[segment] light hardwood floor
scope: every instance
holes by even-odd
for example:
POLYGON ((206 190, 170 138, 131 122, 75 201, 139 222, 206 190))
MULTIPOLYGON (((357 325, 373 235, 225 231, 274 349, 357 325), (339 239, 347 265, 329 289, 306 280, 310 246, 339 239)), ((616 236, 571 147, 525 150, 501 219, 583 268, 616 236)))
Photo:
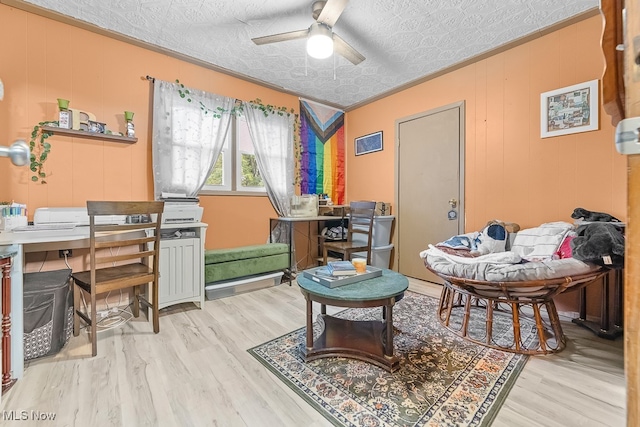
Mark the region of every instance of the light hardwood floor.
MULTIPOLYGON (((161 311, 161 334, 153 335, 151 324, 143 320, 135 320, 117 329, 99 332, 97 357, 90 358, 91 349, 85 334, 72 338, 58 355, 27 362, 25 375, 2 399, 0 425, 112 426, 330 426, 329 422, 252 357, 246 350, 305 325, 305 302, 295 283, 290 287, 286 284, 206 302, 203 311, 188 303, 161 311), (55 413, 55 422, 33 421, 31 411, 55 413), (7 421, 7 417, 18 417, 24 414, 30 419, 25 421, 7 421)), ((499 427, 536 426, 625 426, 625 387, 622 340, 609 341, 595 337, 592 333, 569 322, 562 323, 569 340, 567 349, 556 355, 530 357, 493 425, 499 427)), ((435 296, 439 295, 439 286, 411 280, 410 290, 435 296)))

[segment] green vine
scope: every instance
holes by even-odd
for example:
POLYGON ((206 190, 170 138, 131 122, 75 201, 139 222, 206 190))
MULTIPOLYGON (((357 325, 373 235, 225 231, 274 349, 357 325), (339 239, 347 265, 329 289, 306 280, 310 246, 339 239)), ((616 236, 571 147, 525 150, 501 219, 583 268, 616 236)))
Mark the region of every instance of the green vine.
POLYGON ((50 132, 42 130, 42 126, 58 126, 58 121, 47 121, 45 122, 39 122, 33 129, 29 144, 31 154, 30 155, 30 169, 33 174, 31 179, 34 183, 40 180, 41 184, 46 184, 46 177, 47 175, 44 169, 44 164, 47 159, 51 149, 51 144, 46 140, 53 134, 50 132))
MULTIPOLYGON (((206 114, 212 113, 214 118, 221 118, 223 113, 226 113, 227 111, 221 107, 217 107, 214 109, 209 108, 205 104, 200 101, 198 101, 201 110, 206 114)), ((193 102, 189 89, 185 88, 184 84, 180 83, 178 79, 176 79, 176 83, 181 87, 178 90, 179 96, 184 99, 189 103, 193 102)), ((230 112, 234 115, 236 111, 236 107, 230 112)))
MULTIPOLYGON (((288 115, 286 116, 294 115, 293 144, 294 152, 294 156, 296 164, 294 170, 297 171, 294 180, 294 184, 299 184, 301 180, 299 163, 302 155, 302 148, 299 135, 300 123, 299 116, 292 107, 290 110, 283 106, 279 107, 269 104, 266 105, 262 103, 261 99, 257 98, 249 102, 255 108, 261 110, 266 117, 270 114, 276 114, 280 116, 288 115)), ((221 107, 217 107, 215 110, 208 107, 199 100, 200 109, 206 114, 212 113, 214 117, 221 118, 221 114, 228 112, 221 107)), ((179 86, 178 92, 180 97, 191 103, 192 102, 191 93, 177 78, 175 81, 179 86)), ((241 114, 244 112, 242 103, 237 103, 230 112, 232 115, 241 114)))

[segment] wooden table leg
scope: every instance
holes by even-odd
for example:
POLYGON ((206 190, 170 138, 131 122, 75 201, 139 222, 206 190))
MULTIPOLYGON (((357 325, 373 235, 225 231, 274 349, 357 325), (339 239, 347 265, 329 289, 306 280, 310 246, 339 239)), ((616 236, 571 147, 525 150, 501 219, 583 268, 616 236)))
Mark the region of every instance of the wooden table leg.
POLYGON ((617 270, 606 272, 602 279, 602 288, 600 317, 599 321, 593 321, 587 320, 586 309, 586 286, 580 289, 579 312, 579 317, 571 320, 574 323, 590 330, 600 337, 607 339, 615 339, 623 334, 622 322, 623 302, 623 288, 622 272, 617 270), (613 299, 613 313, 611 310, 610 280, 614 279, 613 299))
POLYGON ((306 341, 307 353, 313 349, 313 309, 312 300, 308 296, 304 296, 306 297, 306 341))
POLYGON ((10 278, 11 262, 11 258, 6 258, 0 261, 2 268, 2 320, 1 324, 2 334, 2 393, 10 388, 15 381, 11 377, 11 289, 11 282, 10 278))
POLYGON ((583 286, 579 291, 579 315, 578 319, 581 320, 586 320, 586 286, 583 286))
POLYGON ((393 329, 392 314, 394 301, 392 300, 389 304, 385 306, 386 308, 386 331, 385 352, 385 356, 390 358, 393 357, 393 329))
POLYGON ((609 330, 609 283, 611 272, 609 272, 603 276, 602 290, 601 309, 600 329, 603 333, 609 330))
POLYGON ((614 312, 614 327, 622 329, 623 325, 623 271, 618 269, 614 271, 614 312))

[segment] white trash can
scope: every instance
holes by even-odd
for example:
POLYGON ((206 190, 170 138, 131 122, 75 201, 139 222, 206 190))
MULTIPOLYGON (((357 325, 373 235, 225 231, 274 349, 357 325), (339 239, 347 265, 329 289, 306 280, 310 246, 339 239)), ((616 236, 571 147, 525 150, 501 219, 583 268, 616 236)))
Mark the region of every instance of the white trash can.
MULTIPOLYGON (((388 216, 375 216, 374 218, 372 234, 372 247, 378 248, 388 246, 391 242, 391 231, 395 217, 396 216, 390 215, 388 216)), ((356 242, 366 244, 366 239, 364 234, 354 233, 352 237, 353 241, 356 242)))
MULTIPOLYGON (((371 260, 370 266, 371 265, 375 267, 387 269, 390 268, 391 256, 391 252, 394 246, 393 244, 389 244, 384 246, 372 247, 371 260)), ((366 252, 358 252, 353 254, 352 258, 366 258, 366 252)))

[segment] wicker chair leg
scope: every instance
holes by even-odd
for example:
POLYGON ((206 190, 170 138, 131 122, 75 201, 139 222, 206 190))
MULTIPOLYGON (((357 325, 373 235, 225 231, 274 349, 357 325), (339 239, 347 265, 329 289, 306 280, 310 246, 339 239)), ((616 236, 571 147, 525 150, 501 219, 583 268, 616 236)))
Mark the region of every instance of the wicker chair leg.
POLYGON ((465 308, 465 313, 463 318, 462 329, 462 336, 465 337, 467 336, 468 332, 469 321, 471 314, 472 297, 470 295, 466 295, 465 308))
POLYGON ((514 343, 516 352, 521 352, 521 334, 519 314, 519 303, 515 302, 511 302, 512 317, 513 321, 514 343))
POLYGON ((454 298, 455 296, 453 291, 447 288, 445 288, 446 294, 445 304, 446 309, 446 313, 444 321, 444 325, 449 328, 451 315, 454 303, 454 298))
POLYGON ((556 341, 556 348, 552 351, 560 351, 564 348, 566 343, 565 338, 560 321, 555 305, 554 301, 551 299, 545 302, 545 306, 547 310, 547 312, 556 341))
POLYGON ((486 345, 490 345, 492 340, 493 318, 493 310, 494 306, 493 302, 489 301, 488 301, 486 309, 486 345))
POLYGON ((533 303, 532 305, 536 326, 539 342, 539 346, 542 352, 547 353, 548 351, 547 340, 545 334, 545 330, 542 319, 540 311, 540 307, 538 303, 533 303))

